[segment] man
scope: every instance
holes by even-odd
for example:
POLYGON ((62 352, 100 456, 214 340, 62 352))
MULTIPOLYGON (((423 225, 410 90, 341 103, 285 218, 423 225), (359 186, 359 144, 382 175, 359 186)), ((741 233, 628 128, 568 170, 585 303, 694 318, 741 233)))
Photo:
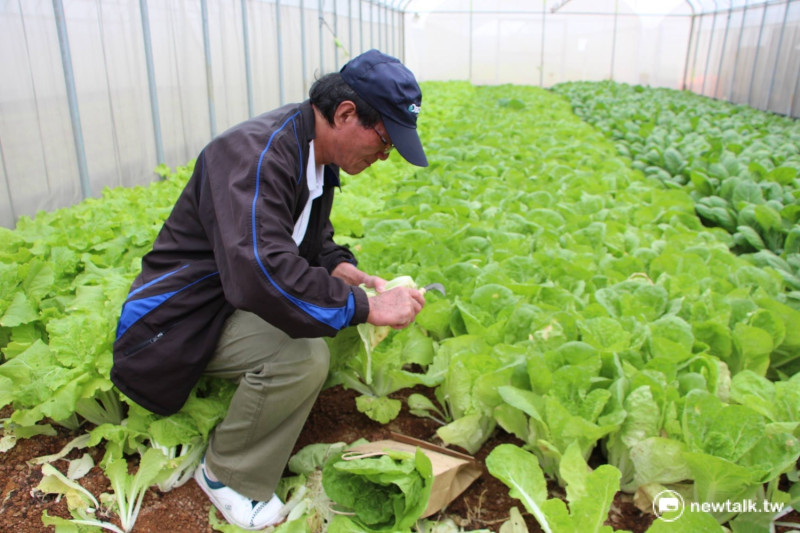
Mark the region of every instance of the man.
POLYGON ((363 322, 402 328, 411 323, 425 303, 421 292, 406 287, 385 291, 385 280, 361 271, 349 249, 335 245, 329 217, 340 168, 353 175, 386 158, 393 147, 413 165, 428 165, 415 127, 422 96, 413 74, 396 59, 372 49, 348 62, 340 72, 327 75, 314 82, 306 102, 284 106, 235 126, 208 144, 198 157, 193 174, 150 251, 123 307, 117 331, 111 377, 118 388, 132 400, 161 415, 178 411, 202 374, 235 380, 238 385, 225 418, 213 431, 204 459, 194 477, 228 521, 246 529, 260 529, 282 520, 282 502, 273 494, 290 453, 327 376, 329 353, 323 337, 363 322), (369 298, 359 284, 378 290, 369 298))

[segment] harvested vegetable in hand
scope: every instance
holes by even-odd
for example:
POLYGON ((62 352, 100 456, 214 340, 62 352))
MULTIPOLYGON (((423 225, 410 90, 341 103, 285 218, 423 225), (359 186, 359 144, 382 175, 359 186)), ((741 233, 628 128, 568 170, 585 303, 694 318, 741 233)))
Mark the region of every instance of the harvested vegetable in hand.
MULTIPOLYGON (((387 337, 391 330, 390 326, 377 326, 367 323, 362 323, 357 325, 357 329, 360 336, 365 347, 367 355, 367 365, 364 380, 367 385, 372 385, 372 377, 371 358, 374 348, 387 337)), ((401 276, 387 282, 385 289, 387 291, 397 287, 406 287, 417 288, 417 285, 410 276, 401 276)), ((361 288, 366 292, 368 296, 373 296, 378 293, 373 289, 362 285, 361 288)))

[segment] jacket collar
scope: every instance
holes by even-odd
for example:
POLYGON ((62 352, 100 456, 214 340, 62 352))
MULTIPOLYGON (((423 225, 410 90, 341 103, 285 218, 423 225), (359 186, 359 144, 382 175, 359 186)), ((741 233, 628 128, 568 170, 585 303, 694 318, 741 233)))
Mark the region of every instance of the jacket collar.
MULTIPOLYGON (((309 151, 308 146, 311 140, 315 138, 315 114, 309 98, 299 105, 301 119, 302 129, 304 133, 304 154, 308 154, 309 151)), ((326 186, 332 186, 341 188, 341 184, 339 176, 339 167, 333 164, 329 164, 324 166, 324 177, 326 186)))

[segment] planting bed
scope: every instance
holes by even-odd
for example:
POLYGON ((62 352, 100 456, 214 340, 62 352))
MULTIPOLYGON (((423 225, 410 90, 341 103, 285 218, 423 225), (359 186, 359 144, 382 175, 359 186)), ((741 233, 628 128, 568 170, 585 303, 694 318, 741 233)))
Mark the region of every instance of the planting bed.
MULTIPOLYGON (((2 485, 0 496, 0 532, 33 533, 54 530, 41 525, 42 512, 70 519, 66 502, 34 491, 42 476, 38 466, 30 466, 25 462, 33 458, 57 452, 76 435, 61 430, 56 437, 40 436, 19 441, 13 449, 0 455, 0 478, 2 485)), ((436 423, 407 413, 406 408, 390 425, 382 426, 355 410, 354 393, 337 386, 323 391, 297 444, 298 449, 308 444, 323 442, 351 442, 362 436, 370 440, 386 438, 392 431, 441 444, 435 437, 436 423)), ((200 533, 214 531, 208 520, 210 504, 205 495, 192 480, 165 494, 151 488, 146 497, 134 531, 142 533, 200 533)), ((482 476, 435 518, 442 519, 448 517, 465 530, 484 529, 498 531, 503 522, 507 520, 512 506, 524 511, 519 501, 509 497, 507 487, 484 471, 482 476)), ((652 522, 653 516, 641 513, 632 503, 630 496, 619 494, 609 516, 609 524, 616 529, 626 529, 633 532, 644 532, 652 522)), ((96 495, 110 491, 110 484, 99 467, 95 467, 80 483, 96 495)), ((518 442, 512 437, 499 430, 475 457, 481 462, 493 447, 504 442, 518 442)), ((530 514, 522 512, 530 532, 542 530, 530 514)), ((102 457, 103 450, 98 447, 89 451, 97 463, 102 457)), ((555 484, 550 486, 553 495, 563 493, 555 484)), ((80 453, 74 450, 67 458, 75 458, 80 453)), ((394 396, 402 399, 409 390, 394 396)), ((8 409, 4 409, 0 414, 8 416, 8 409)))
MULTIPOLYGON (((29 459, 58 452, 74 435, 62 430, 57 437, 41 436, 20 441, 11 451, 0 455, 0 484, 0 532, 31 533, 53 530, 42 525, 41 516, 43 512, 69 519, 66 502, 33 491, 41 478, 40 468, 26 464, 29 459)), ((387 437, 392 431, 441 444, 435 437, 436 422, 411 415, 405 409, 389 426, 382 426, 355 410, 354 393, 337 386, 323 391, 298 442, 297 447, 320 442, 351 442, 362 436, 373 441, 387 437)), ((214 531, 208 520, 210 504, 205 495, 192 480, 166 494, 151 488, 145 498, 143 508, 134 530, 141 533, 201 533, 214 531)), ((497 531, 507 519, 512 505, 523 510, 519 502, 508 495, 508 489, 499 481, 484 471, 482 476, 435 518, 450 518, 465 530, 482 529, 497 531)), ((618 492, 607 523, 615 528, 637 533, 646 531, 655 517, 643 513, 633 505, 631 496, 618 492)), ((96 495, 110 490, 110 484, 99 467, 95 467, 80 483, 96 495)), ((476 456, 481 463, 489 451, 500 443, 518 441, 499 430, 476 456)), ((529 513, 523 512, 527 527, 531 533, 542 530, 529 513)), ((800 525, 800 513, 794 512, 783 520, 800 525)), ((97 463, 102 456, 102 448, 89 450, 97 463)), ((563 496, 563 492, 557 485, 550 483, 551 494, 563 496)), ((775 533, 790 532, 790 528, 778 527, 775 533)), ((394 395, 401 399, 410 391, 394 395)), ((8 409, 4 409, 0 414, 8 417, 8 409)), ((78 454, 73 450, 71 457, 78 454)))

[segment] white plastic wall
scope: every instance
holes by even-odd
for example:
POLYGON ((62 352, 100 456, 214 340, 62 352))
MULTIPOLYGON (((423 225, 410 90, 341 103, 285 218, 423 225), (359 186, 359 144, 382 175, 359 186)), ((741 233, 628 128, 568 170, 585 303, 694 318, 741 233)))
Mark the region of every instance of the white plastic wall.
POLYGON ((795 117, 800 115, 800 2, 791 0, 410 0, 406 9, 406 56, 409 66, 424 80, 469 80, 477 84, 528 84, 550 87, 563 81, 611 79, 620 82, 688 90, 712 97, 795 117))
POLYGON ((99 196, 106 187, 143 185, 157 178, 153 169, 162 162, 173 168, 192 160, 212 137, 239 122, 284 103, 306 99, 310 85, 320 74, 339 69, 350 57, 375 46, 393 55, 402 55, 402 16, 386 4, 365 0, 0 0, 0 60, 4 76, 0 77, 0 226, 13 227, 19 216, 69 206, 88 196, 99 196), (145 45, 148 36, 152 54, 153 99, 145 45), (59 39, 59 22, 63 22, 65 38, 59 39))
POLYGON ((406 58, 410 68, 423 80, 467 79, 477 84, 530 84, 548 87, 564 81, 612 79, 623 82, 681 88, 691 26, 691 7, 683 0, 659 0, 659 10, 651 9, 653 2, 616 0, 573 0, 566 2, 533 2, 525 0, 416 0, 409 4, 406 14, 406 58))
POLYGON ((66 180, 63 169, 76 169, 75 152, 71 143, 72 138, 57 36, 53 28, 52 4, 43 0, 7 4, 0 15, 0 31, 3 35, 4 45, 0 47, 4 75, 0 77, 0 93, 2 97, 0 112, 0 140, 4 193, 0 195, 0 223, 6 226, 13 224, 18 213, 74 203, 81 198, 80 184, 74 175, 66 180))

